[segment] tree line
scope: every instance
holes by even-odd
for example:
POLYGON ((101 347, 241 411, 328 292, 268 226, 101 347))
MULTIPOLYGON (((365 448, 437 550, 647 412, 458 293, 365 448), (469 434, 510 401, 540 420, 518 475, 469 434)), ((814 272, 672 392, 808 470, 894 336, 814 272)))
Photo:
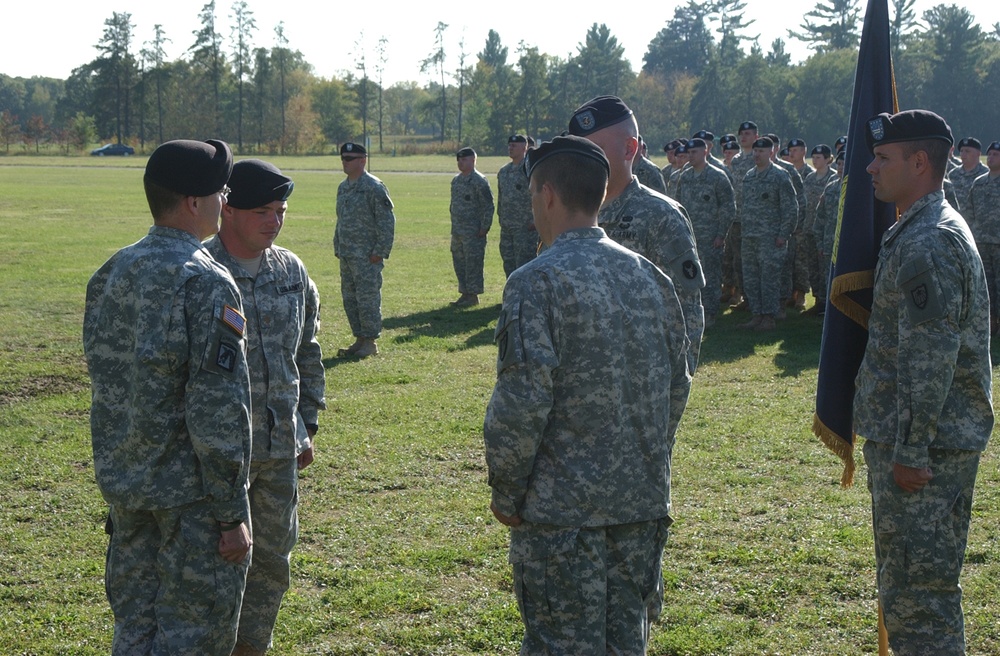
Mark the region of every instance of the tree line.
MULTIPOLYGON (((316 76, 301 52, 292 47, 280 22, 265 46, 247 0, 235 0, 229 10, 230 34, 221 35, 216 26, 216 0, 202 7, 190 46, 181 57, 169 62, 164 51, 171 38, 156 24, 151 42, 136 44, 131 14, 114 12, 105 22, 94 59, 74 69, 68 79, 0 77, 0 143, 8 153, 12 146, 38 151, 46 144, 56 144, 68 153, 102 140, 128 143, 145 152, 168 139, 220 137, 230 142, 238 153, 279 154, 329 153, 344 141, 364 141, 378 152, 401 148, 406 151, 421 139, 424 151, 452 152, 457 144, 474 146, 480 153, 503 153, 508 134, 521 133, 546 138, 563 131, 574 108, 594 95, 618 94, 636 111, 643 136, 654 150, 669 140, 702 129, 731 133, 743 120, 754 120, 766 131, 805 139, 807 143, 830 142, 847 130, 861 23, 860 0, 821 0, 787 36, 811 45, 812 56, 793 65, 781 37, 763 49, 745 16, 745 0, 690 0, 679 7, 647 46, 641 70, 634 72, 622 45, 605 24, 593 23, 572 55, 553 56, 521 41, 511 50, 492 29, 478 53, 450 42, 447 23, 439 22, 420 70, 428 79, 383 85, 388 40, 380 38, 371 53, 362 38, 352 46, 356 70, 328 79, 316 76)), ((913 0, 891 0, 891 37, 900 106, 932 109, 946 118, 957 135, 974 135, 990 142, 1000 136, 990 132, 1000 121, 1000 22, 986 32, 967 9, 954 4, 935 6, 917 17, 913 0)))

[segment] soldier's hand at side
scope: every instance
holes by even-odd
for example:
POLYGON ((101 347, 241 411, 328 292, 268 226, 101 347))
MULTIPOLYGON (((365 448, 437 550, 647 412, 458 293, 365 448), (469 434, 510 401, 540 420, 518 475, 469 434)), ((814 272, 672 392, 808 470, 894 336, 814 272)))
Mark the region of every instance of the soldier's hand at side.
POLYGON ((497 520, 502 524, 511 527, 519 526, 522 522, 521 518, 516 515, 508 516, 498 511, 494 504, 491 503, 490 508, 497 520))
POLYGON ((894 462, 893 467, 894 478, 897 485, 906 492, 917 492, 922 488, 934 477, 931 468, 913 468, 894 462))
POLYGON ((477 232, 477 237, 479 238, 483 238, 487 236, 489 230, 481 229, 477 232))
POLYGON ((375 264, 380 263, 383 261, 383 257, 376 255, 370 255, 369 258, 370 263, 375 264))
POLYGON ((225 560, 236 563, 242 562, 249 552, 252 544, 251 538, 246 523, 242 523, 234 529, 226 531, 222 531, 219 543, 219 553, 225 560))
POLYGON ((297 469, 302 470, 309 466, 314 461, 314 448, 310 444, 310 447, 302 452, 297 458, 297 469))

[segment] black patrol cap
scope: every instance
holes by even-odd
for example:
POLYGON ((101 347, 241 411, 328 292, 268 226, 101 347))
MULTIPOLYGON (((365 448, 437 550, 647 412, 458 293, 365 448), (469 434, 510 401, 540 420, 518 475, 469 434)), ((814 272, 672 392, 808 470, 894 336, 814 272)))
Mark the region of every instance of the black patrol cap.
POLYGON ((986 152, 988 153, 993 150, 996 150, 1000 151, 1000 141, 993 141, 988 147, 986 152))
POLYGON ((846 135, 838 138, 835 142, 835 149, 839 151, 845 149, 848 139, 846 135))
POLYGON ((523 143, 528 144, 528 139, 525 135, 521 134, 515 134, 508 137, 507 142, 508 144, 513 143, 523 143))
POLYGON ((707 142, 714 142, 715 136, 712 132, 702 129, 695 133, 692 137, 692 139, 701 139, 705 141, 707 146, 707 142))
POLYGON ((969 147, 974 148, 977 150, 982 151, 982 146, 981 142, 977 139, 972 137, 966 137, 959 141, 957 147, 959 150, 964 147, 969 147))
POLYGON ((687 151, 694 149, 701 148, 707 148, 707 144, 705 140, 699 137, 695 137, 687 141, 685 144, 687 151))
POLYGON ((558 136, 549 141, 543 142, 526 154, 525 162, 526 170, 529 179, 536 167, 542 162, 552 156, 565 154, 587 158, 599 162, 610 176, 610 168, 607 158, 602 149, 587 139, 573 135, 568 136, 558 136))
POLYGON ((802 139, 794 138, 788 141, 786 148, 790 149, 794 147, 799 147, 806 148, 806 143, 802 139))
POLYGON ((456 158, 470 157, 470 156, 474 157, 477 155, 475 150, 470 147, 466 147, 459 150, 456 154, 456 158))
POLYGON ((632 111, 619 97, 606 95, 595 97, 575 110, 569 122, 568 130, 570 135, 584 136, 625 121, 633 115, 632 111))
POLYGON ((257 159, 247 159, 235 163, 228 183, 231 189, 226 202, 230 207, 247 210, 262 207, 274 201, 284 201, 291 195, 294 185, 291 179, 283 175, 279 169, 270 163, 257 159))
POLYGON ((865 135, 866 143, 870 152, 879 145, 919 140, 940 140, 952 145, 954 141, 950 127, 941 116, 933 112, 918 109, 904 111, 892 115, 883 112, 867 121, 865 135))
POLYGON ((810 153, 811 156, 818 155, 822 155, 828 157, 832 156, 832 150, 828 145, 824 144, 819 144, 814 146, 810 153))
POLYGON ((733 150, 737 151, 740 150, 740 145, 734 141, 726 142, 722 145, 722 151, 729 151, 733 150))
POLYGON ((675 139, 664 145, 663 149, 665 153, 670 153, 675 151, 683 142, 679 139, 675 139))
POLYGON ((203 142, 191 140, 177 140, 165 142, 154 150, 145 167, 144 179, 176 193, 186 196, 201 197, 208 196, 222 190, 229 179, 233 166, 233 157, 230 147, 225 142, 213 139, 203 142))
POLYGON ((750 130, 757 131, 758 127, 756 123, 752 121, 746 121, 741 123, 738 129, 738 133, 745 130, 750 130))
POLYGON ((366 156, 367 152, 363 145, 349 142, 342 145, 340 149, 340 155, 351 154, 362 156, 366 156))
POLYGON ((763 148, 772 149, 774 145, 773 141, 767 137, 760 137, 752 143, 752 148, 763 148))

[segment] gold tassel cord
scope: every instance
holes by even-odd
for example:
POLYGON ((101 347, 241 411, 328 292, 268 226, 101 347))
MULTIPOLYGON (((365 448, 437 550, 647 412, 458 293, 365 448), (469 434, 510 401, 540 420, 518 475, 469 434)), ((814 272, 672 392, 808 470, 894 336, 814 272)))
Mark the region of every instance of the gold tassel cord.
MULTIPOLYGON (((841 479, 841 487, 846 489, 853 486, 855 472, 854 449, 853 443, 848 443, 831 430, 814 413, 813 433, 835 454, 840 458, 844 466, 841 479)), ((856 441, 856 436, 851 437, 856 441)))

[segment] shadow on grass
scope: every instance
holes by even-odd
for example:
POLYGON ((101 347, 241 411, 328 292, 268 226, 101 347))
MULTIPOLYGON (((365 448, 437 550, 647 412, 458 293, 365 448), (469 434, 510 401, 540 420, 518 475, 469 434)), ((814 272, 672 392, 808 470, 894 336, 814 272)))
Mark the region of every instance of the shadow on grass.
POLYGON ((729 311, 718 318, 716 324, 707 330, 702 345, 699 363, 731 363, 754 355, 759 348, 777 344, 779 349, 775 357, 775 363, 781 371, 781 376, 795 376, 818 365, 822 335, 822 319, 790 311, 786 320, 778 322, 776 329, 768 332, 756 332, 738 327, 751 319, 750 313, 729 311))
MULTIPOLYGON (((383 330, 392 332, 391 342, 395 344, 405 344, 430 340, 446 340, 463 335, 468 335, 463 342, 450 342, 442 347, 446 350, 454 350, 480 347, 492 344, 495 326, 501 308, 499 304, 459 308, 450 305, 402 316, 387 317, 383 321, 383 330)), ((360 361, 355 358, 342 358, 334 356, 324 358, 324 365, 327 369, 341 365, 360 361)), ((383 334, 383 340, 388 339, 383 334)))

